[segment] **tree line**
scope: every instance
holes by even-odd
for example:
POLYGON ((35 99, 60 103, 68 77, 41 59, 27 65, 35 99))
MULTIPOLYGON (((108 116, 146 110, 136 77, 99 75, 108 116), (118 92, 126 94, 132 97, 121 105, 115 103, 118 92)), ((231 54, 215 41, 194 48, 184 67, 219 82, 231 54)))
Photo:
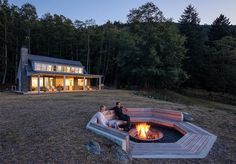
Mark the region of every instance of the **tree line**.
POLYGON ((9 83, 14 84, 19 60, 20 56, 20 47, 25 46, 29 48, 29 53, 81 61, 85 67, 88 73, 105 75, 103 81, 106 85, 111 85, 121 88, 144 88, 148 89, 163 88, 173 89, 183 87, 199 88, 214 91, 236 94, 236 30, 235 26, 231 25, 230 20, 222 14, 216 18, 212 25, 200 25, 200 20, 199 15, 195 7, 191 5, 187 6, 177 23, 165 17, 161 10, 152 2, 148 2, 136 9, 131 9, 127 16, 127 23, 113 22, 109 21, 102 25, 96 25, 95 21, 91 19, 85 21, 75 20, 74 22, 70 19, 62 15, 46 13, 40 18, 38 17, 35 6, 27 3, 19 7, 10 4, 6 0, 0 3, 0 82, 3 84, 9 83))

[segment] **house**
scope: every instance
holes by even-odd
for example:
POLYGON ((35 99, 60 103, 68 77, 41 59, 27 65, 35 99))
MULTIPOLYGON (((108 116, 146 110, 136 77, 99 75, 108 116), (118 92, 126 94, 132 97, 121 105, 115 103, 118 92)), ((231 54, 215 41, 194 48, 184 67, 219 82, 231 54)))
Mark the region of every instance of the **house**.
POLYGON ((50 57, 28 54, 28 48, 21 48, 21 58, 19 64, 17 76, 18 86, 18 91, 22 93, 38 93, 38 94, 46 92, 67 92, 82 91, 97 90, 101 90, 101 85, 102 87, 101 81, 102 75, 96 75, 88 74, 81 63, 78 61, 68 60, 50 57))

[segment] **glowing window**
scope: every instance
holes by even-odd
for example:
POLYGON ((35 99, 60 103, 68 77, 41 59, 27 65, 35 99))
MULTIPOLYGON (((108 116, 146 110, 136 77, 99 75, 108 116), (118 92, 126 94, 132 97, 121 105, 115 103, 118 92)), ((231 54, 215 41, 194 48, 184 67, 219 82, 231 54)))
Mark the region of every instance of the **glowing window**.
POLYGON ((79 68, 79 74, 83 74, 83 69, 81 68, 79 68))
POLYGON ((52 65, 47 65, 47 71, 52 71, 52 65))
POLYGON ((57 72, 62 72, 62 66, 58 65, 57 68, 57 72))
POLYGON ((75 73, 75 67, 71 67, 71 72, 74 73, 75 73))
POLYGON ((47 65, 46 64, 42 64, 42 71, 47 71, 47 65))
POLYGON ((67 67, 66 66, 62 66, 63 68, 63 72, 67 72, 67 67))
POLYGON ((41 64, 39 63, 35 63, 35 70, 36 70, 40 71, 41 69, 41 64))
POLYGON ((71 68, 67 66, 66 68, 66 72, 69 73, 70 73, 71 69, 71 68))
POLYGON ((75 73, 79 73, 79 68, 77 66, 75 69, 75 73))

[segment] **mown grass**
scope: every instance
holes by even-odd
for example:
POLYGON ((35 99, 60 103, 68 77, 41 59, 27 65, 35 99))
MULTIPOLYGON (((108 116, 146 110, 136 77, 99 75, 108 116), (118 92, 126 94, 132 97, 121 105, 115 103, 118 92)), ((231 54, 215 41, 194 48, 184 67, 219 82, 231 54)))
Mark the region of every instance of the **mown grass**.
POLYGON ((182 94, 173 91, 167 90, 158 90, 154 91, 145 91, 133 92, 137 95, 143 96, 160 100, 168 101, 176 103, 180 103, 180 104, 201 106, 210 108, 223 110, 234 111, 236 112, 236 106, 228 104, 221 103, 219 102, 211 101, 204 99, 194 97, 186 96, 182 94))
POLYGON ((121 101, 125 107, 136 107, 165 108, 187 112, 191 114, 194 119, 193 123, 215 134, 218 138, 208 156, 204 159, 133 159, 131 163, 143 163, 141 164, 159 163, 235 163, 236 159, 235 155, 236 149, 236 112, 232 112, 228 106, 224 104, 220 104, 218 109, 217 103, 205 102, 206 101, 187 97, 171 91, 165 92, 166 95, 154 92, 155 98, 149 93, 144 96, 144 93, 124 90, 103 90, 100 92, 90 92, 68 93, 37 95, 19 95, 0 92, 0 163, 94 163, 122 163, 122 161, 117 160, 115 156, 115 144, 103 137, 97 135, 89 131, 85 128, 87 123, 98 110, 99 105, 104 104, 109 108, 114 106, 115 101, 121 101), (99 143, 102 149, 102 154, 98 155, 90 154, 84 146, 91 138, 99 143))

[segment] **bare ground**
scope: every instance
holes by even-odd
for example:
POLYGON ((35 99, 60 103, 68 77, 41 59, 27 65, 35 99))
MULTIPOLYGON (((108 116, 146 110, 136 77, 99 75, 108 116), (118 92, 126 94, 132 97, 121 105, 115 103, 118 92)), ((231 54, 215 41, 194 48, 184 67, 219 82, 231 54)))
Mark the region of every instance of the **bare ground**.
POLYGON ((0 163, 4 162, 8 163, 42 163, 49 162, 72 163, 120 163, 114 156, 115 146, 112 142, 85 129, 86 124, 92 116, 97 111, 99 104, 104 104, 111 108, 115 101, 121 101, 127 107, 160 107, 167 106, 177 110, 188 112, 195 118, 194 123, 218 136, 217 140, 209 154, 205 159, 162 159, 158 160, 132 159, 132 163, 186 163, 236 163, 236 106, 230 106, 230 110, 211 107, 195 106, 176 104, 135 95, 132 91, 116 90, 104 90, 100 92, 80 93, 48 94, 49 95, 18 95, 10 93, 0 93, 0 163), (102 149, 102 155, 94 155, 89 153, 86 149, 84 145, 89 139, 93 139, 99 143, 102 149))

